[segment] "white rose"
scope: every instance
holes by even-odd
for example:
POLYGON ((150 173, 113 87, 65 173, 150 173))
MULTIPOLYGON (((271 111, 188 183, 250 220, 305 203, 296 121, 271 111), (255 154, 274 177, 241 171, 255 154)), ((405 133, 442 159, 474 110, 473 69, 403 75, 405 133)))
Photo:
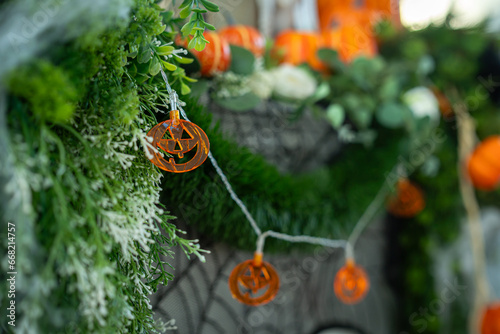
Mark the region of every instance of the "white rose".
POLYGON ((403 100, 411 110, 413 114, 416 118, 422 118, 428 115, 433 122, 439 122, 440 116, 439 107, 439 103, 433 92, 429 89, 425 87, 420 86, 412 89, 406 92, 403 96, 403 100))
POLYGON ((251 91, 260 98, 264 100, 269 98, 273 91, 274 86, 274 82, 272 73, 265 71, 257 71, 252 74, 249 78, 248 86, 251 91))
POLYGON ((309 73, 302 69, 288 64, 283 64, 272 71, 274 82, 274 92, 279 95, 288 98, 302 100, 314 94, 317 86, 316 80, 309 73))

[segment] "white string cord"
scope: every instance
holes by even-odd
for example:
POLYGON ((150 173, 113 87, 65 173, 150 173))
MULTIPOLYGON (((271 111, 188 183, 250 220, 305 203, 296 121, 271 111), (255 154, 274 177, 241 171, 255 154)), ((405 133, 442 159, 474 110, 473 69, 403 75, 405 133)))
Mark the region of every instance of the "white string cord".
MULTIPOLYGON (((242 211, 257 235, 257 253, 263 253, 263 251, 266 237, 272 237, 290 242, 297 242, 321 245, 326 247, 337 248, 344 248, 346 251, 346 258, 354 259, 354 253, 353 248, 357 240, 362 232, 371 221, 382 205, 385 197, 388 191, 387 183, 383 184, 377 195, 355 226, 348 240, 337 240, 308 236, 304 235, 294 236, 269 230, 264 232, 260 229, 245 205, 234 191, 226 176, 219 166, 210 150, 208 156, 217 173, 221 178, 226 188, 234 202, 239 206, 242 211)), ((169 94, 169 100, 172 110, 179 110, 182 116, 186 121, 190 121, 185 112, 178 102, 181 102, 178 97, 177 93, 170 86, 166 75, 161 68, 161 73, 166 85, 167 91, 169 94)))
POLYGON ((280 233, 270 230, 268 230, 260 235, 257 240, 257 253, 263 253, 264 246, 266 237, 272 237, 290 242, 296 242, 314 244, 321 245, 326 247, 337 248, 345 248, 348 241, 342 240, 335 240, 324 238, 315 237, 302 235, 298 236, 293 236, 282 233, 280 233))

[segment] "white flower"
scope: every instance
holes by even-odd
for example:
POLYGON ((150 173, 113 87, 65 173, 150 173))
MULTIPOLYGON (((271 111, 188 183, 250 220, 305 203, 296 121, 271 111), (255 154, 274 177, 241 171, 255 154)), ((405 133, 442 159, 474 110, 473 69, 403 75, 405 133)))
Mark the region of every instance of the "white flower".
POLYGON ((271 95, 273 91, 274 86, 274 82, 272 73, 267 71, 257 71, 252 74, 249 78, 248 87, 250 88, 251 92, 258 96, 259 98, 264 99, 268 99, 271 95))
POLYGON ((420 86, 412 89, 406 92, 403 96, 403 100, 408 106, 411 110, 413 114, 416 118, 422 118, 426 116, 429 116, 431 120, 436 123, 439 122, 440 116, 439 108, 439 104, 437 99, 431 90, 425 87, 420 86))
POLYGON ((279 95, 288 98, 302 100, 310 96, 315 92, 317 84, 316 81, 309 73, 302 69, 288 64, 283 64, 272 71, 274 82, 274 92, 279 95))

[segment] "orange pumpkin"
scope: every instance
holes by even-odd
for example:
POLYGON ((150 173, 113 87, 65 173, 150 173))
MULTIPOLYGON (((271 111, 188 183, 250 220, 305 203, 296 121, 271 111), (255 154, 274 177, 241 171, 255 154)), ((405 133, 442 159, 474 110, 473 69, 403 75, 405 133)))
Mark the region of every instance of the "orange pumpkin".
POLYGON ((284 31, 276 37, 275 44, 273 50, 273 56, 281 63, 288 63, 294 65, 298 65, 304 63, 308 63, 313 68, 317 70, 323 70, 324 66, 317 56, 316 54, 318 50, 322 45, 322 41, 320 35, 312 33, 293 31, 284 31))
POLYGON ((240 25, 226 27, 219 31, 219 35, 223 38, 230 44, 238 46, 249 50, 256 56, 262 56, 264 52, 265 48, 265 40, 262 34, 256 29, 250 26, 240 25))
POLYGON ((481 330, 481 334, 500 334, 500 302, 492 305, 488 306, 484 313, 482 320, 481 330))
POLYGON ((317 0, 318 13, 320 29, 321 31, 331 29, 334 22, 338 17, 339 13, 344 12, 350 9, 354 6, 353 0, 334 0, 336 1, 328 0, 317 0))
POLYGON ((334 291, 338 299, 347 304, 355 304, 362 300, 368 292, 370 287, 370 282, 368 276, 363 268, 355 264, 353 260, 350 259, 346 261, 346 265, 339 270, 336 275, 334 281, 334 291))
MULTIPOLYGON (((206 45, 204 50, 200 51, 193 49, 188 50, 198 59, 201 67, 200 71, 203 76, 211 76, 217 72, 225 72, 229 67, 231 63, 231 57, 230 48, 228 42, 216 33, 207 30, 203 35, 209 41, 206 45)), ((176 39, 176 43, 187 48, 188 41, 178 36, 176 39)))
POLYGON ((339 55, 342 60, 347 63, 360 56, 373 57, 377 54, 377 47, 376 40, 371 29, 366 26, 354 24, 341 26, 341 45, 339 51, 339 55))
POLYGON ((489 137, 479 144, 469 159, 468 164, 468 172, 471 180, 475 187, 482 190, 492 190, 498 186, 500 182, 500 135, 489 137))
POLYGON ((231 293, 233 297, 242 303, 253 306, 256 306, 268 303, 277 295, 279 288, 279 277, 275 269, 269 263, 262 261, 262 253, 256 253, 253 259, 245 261, 237 265, 230 274, 228 282, 231 293))
POLYGON ((412 218, 420 212, 425 208, 425 202, 423 192, 406 178, 403 178, 398 181, 396 193, 389 198, 387 205, 387 210, 392 214, 397 217, 406 218, 412 218))

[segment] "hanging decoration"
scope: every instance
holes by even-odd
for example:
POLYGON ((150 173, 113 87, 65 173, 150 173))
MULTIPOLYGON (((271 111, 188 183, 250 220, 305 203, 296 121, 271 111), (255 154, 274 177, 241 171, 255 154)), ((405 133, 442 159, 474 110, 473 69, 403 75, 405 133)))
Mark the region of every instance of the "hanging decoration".
POLYGON ((491 305, 487 307, 485 311, 482 319, 481 330, 481 334, 500 334, 500 303, 496 303, 491 305))
POLYGON ((496 188, 500 183, 500 136, 497 135, 489 137, 479 144, 474 151, 468 161, 468 174, 474 186, 479 189, 488 191, 496 188))
POLYGON ((389 197, 387 204, 387 210, 394 216, 402 218, 412 218, 422 211, 425 207, 425 199, 422 190, 406 178, 401 178, 398 182, 396 192, 395 194, 389 197))
POLYGON ((162 169, 170 172, 179 173, 191 171, 201 165, 206 159, 208 155, 210 146, 208 138, 204 131, 199 127, 196 124, 180 119, 178 110, 172 110, 170 113, 170 119, 160 123, 155 126, 148 132, 147 136, 152 138, 152 148, 148 149, 151 156, 150 161, 157 166, 162 169), (184 163, 176 163, 174 157, 171 157, 167 160, 160 151, 153 149, 158 148, 169 154, 176 156, 180 159, 184 158, 184 154, 188 153, 197 148, 196 152, 190 160, 184 163), (163 139, 165 134, 169 135, 170 139, 163 139))
POLYGON ((269 263, 262 261, 263 254, 256 252, 253 259, 248 260, 241 263, 236 266, 231 273, 228 280, 231 293, 234 298, 242 303, 253 306, 263 305, 273 300, 277 294, 279 289, 279 277, 275 269, 269 263))
POLYGON ((355 264, 354 259, 346 259, 346 265, 339 270, 336 275, 334 281, 334 291, 338 299, 347 304, 354 304, 360 302, 368 293, 370 286, 369 277, 363 268, 355 264))
MULTIPOLYGON (((217 72, 224 72, 228 70, 231 63, 231 54, 228 42, 218 34, 214 32, 207 31, 203 33, 204 38, 209 42, 203 51, 198 51, 194 49, 188 50, 196 57, 200 64, 200 71, 202 75, 208 77, 212 76, 217 72)), ((179 35, 174 42, 179 45, 188 48, 188 40, 184 39, 179 35)))
POLYGON ((256 29, 250 26, 240 25, 232 25, 224 28, 219 31, 219 36, 227 41, 229 44, 238 46, 247 49, 253 53, 254 55, 258 57, 263 55, 265 50, 265 40, 261 33, 256 29))

